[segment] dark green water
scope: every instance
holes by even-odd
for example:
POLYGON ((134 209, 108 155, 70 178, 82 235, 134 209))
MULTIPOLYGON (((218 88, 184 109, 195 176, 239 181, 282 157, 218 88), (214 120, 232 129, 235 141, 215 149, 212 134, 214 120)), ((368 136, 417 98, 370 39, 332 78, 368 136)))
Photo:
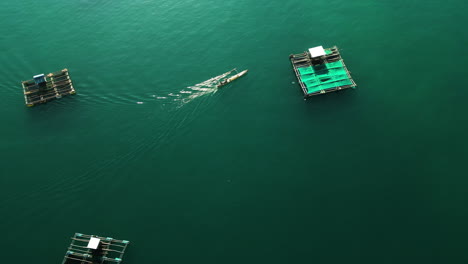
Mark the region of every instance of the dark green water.
POLYGON ((0 263, 60 263, 73 233, 80 232, 131 240, 124 263, 360 263, 468 263, 468 203, 466 163, 468 147, 466 49, 468 43, 466 2, 459 0, 437 1, 264 1, 145 1, 141 0, 7 1, 0 2, 1 115, 0 162, 0 263), (305 102, 288 60, 288 54, 298 53, 317 45, 338 46, 359 88, 316 97, 305 102), (78 95, 29 109, 25 107, 20 82, 35 74, 69 68, 78 95), (250 70, 249 75, 215 93, 208 93, 192 100, 180 91, 234 68, 250 70))

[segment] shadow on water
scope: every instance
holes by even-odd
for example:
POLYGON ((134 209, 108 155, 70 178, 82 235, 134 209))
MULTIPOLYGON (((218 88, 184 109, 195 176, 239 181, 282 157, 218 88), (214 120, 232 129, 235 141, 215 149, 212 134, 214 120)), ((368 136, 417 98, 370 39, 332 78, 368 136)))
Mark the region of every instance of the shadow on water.
POLYGON ((54 129, 61 130, 68 127, 68 125, 74 122, 74 119, 70 116, 72 116, 78 111, 82 111, 82 103, 79 99, 79 95, 74 95, 70 96, 67 96, 60 99, 56 100, 43 104, 36 105, 32 107, 25 107, 24 111, 26 112, 25 114, 26 122, 30 125, 49 126, 49 129, 54 129))
POLYGON ((322 95, 313 96, 309 98, 304 100, 304 102, 307 107, 307 109, 315 114, 332 113, 345 111, 350 108, 354 105, 357 99, 357 90, 352 88, 339 91, 327 93, 322 95))
POLYGON ((314 96, 304 101, 304 107, 302 113, 303 117, 322 127, 320 128, 331 127, 336 128, 335 124, 340 127, 343 125, 346 126, 350 125, 351 120, 361 119, 363 113, 359 113, 360 110, 358 104, 358 94, 356 90, 352 89, 345 89, 345 90, 314 96))

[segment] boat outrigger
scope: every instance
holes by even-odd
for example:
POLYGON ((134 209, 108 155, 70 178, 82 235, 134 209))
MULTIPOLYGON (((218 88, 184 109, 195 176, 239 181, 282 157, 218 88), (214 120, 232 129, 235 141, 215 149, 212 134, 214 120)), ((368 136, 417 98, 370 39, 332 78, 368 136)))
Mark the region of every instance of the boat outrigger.
MULTIPOLYGON (((218 88, 228 84, 233 81, 247 74, 248 70, 244 70, 244 71, 238 73, 228 78, 221 80, 217 86, 218 88)), ((237 69, 234 69, 229 72, 233 72, 233 71, 237 72, 237 69)))

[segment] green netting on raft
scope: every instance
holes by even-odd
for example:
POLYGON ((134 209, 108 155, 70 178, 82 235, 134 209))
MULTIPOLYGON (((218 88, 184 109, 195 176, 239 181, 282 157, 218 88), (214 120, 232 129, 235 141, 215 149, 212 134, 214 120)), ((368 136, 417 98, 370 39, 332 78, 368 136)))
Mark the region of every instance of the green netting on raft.
POLYGON ((313 71, 312 67, 301 67, 303 68, 298 68, 298 70, 301 76, 302 75, 310 74, 314 73, 314 69, 313 71))
POLYGON ((348 79, 340 81, 331 83, 330 83, 326 85, 320 85, 309 88, 308 86, 307 91, 310 95, 310 93, 320 92, 318 91, 330 89, 342 86, 350 85, 353 83, 348 79))
POLYGON ((332 50, 325 49, 326 56, 327 55, 328 55, 334 52, 330 51, 332 50))
POLYGON ((347 75, 347 73, 345 69, 343 68, 333 68, 335 69, 324 70, 319 72, 308 74, 306 74, 300 75, 302 81, 304 81, 310 79, 314 79, 321 78, 319 79, 328 78, 333 76, 342 75, 347 75))
POLYGON ((316 73, 318 74, 323 71, 333 69, 339 68, 343 68, 344 66, 341 60, 340 61, 323 64, 318 66, 314 66, 304 67, 298 68, 300 75, 304 75, 316 73))
POLYGON ((297 68, 300 74, 300 78, 307 88, 307 93, 313 93, 318 91, 323 90, 339 87, 339 86, 352 85, 352 81, 349 79, 347 71, 344 68, 343 62, 341 60, 336 62, 328 63, 322 65, 297 68))
POLYGON ((328 77, 322 77, 313 79, 303 80, 304 84, 306 84, 306 87, 311 87, 319 85, 325 85, 331 83, 340 81, 345 80, 349 80, 347 75, 345 74, 341 75, 334 75, 336 76, 325 75, 328 77))

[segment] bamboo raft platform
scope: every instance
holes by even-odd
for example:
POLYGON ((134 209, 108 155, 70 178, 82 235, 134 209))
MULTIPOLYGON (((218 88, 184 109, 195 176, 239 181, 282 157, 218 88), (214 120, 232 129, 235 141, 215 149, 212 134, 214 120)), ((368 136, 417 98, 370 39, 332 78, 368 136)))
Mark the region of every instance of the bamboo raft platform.
POLYGON ((87 235, 79 233, 75 233, 73 237, 70 245, 63 260, 62 264, 100 264, 121 263, 124 254, 129 242, 125 240, 119 240, 108 237, 102 237, 91 235, 87 235))
POLYGON ((64 96, 76 93, 69 75, 68 69, 63 69, 63 70, 47 74, 46 76, 42 74, 34 76, 32 80, 24 81, 23 80, 22 85, 24 93, 25 102, 28 107, 35 106, 35 105, 48 102, 52 100, 60 98, 64 96))
POLYGON ((354 88, 357 86, 350 74, 343 60, 337 47, 335 46, 331 48, 325 49, 321 46, 313 48, 300 54, 291 54, 289 58, 293 67, 296 76, 304 94, 304 98, 308 98, 312 96, 341 90, 349 88, 354 88))

